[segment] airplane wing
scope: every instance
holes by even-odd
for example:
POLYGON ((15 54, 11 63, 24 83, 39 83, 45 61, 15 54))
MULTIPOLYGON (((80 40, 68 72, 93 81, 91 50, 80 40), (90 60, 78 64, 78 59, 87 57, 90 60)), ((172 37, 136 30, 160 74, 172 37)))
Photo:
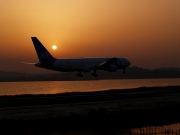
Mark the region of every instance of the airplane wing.
POLYGON ((114 57, 112 58, 111 58, 108 60, 100 64, 95 68, 97 69, 106 69, 111 65, 115 63, 118 59, 114 57))

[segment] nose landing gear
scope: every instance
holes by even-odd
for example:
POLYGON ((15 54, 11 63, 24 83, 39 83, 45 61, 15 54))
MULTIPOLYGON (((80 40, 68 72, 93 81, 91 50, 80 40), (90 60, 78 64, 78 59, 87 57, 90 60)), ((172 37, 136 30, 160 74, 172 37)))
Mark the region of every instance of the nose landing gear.
POLYGON ((123 72, 124 75, 126 73, 126 69, 124 67, 123 72))

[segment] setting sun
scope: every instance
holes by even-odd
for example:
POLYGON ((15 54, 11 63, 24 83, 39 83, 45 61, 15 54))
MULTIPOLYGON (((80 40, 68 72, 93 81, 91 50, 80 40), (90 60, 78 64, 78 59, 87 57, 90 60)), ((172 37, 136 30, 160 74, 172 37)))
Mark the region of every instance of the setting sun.
POLYGON ((57 48, 56 44, 55 46, 54 44, 52 47, 53 50, 56 50, 57 48))
MULTIPOLYGON (((124 0, 90 0, 69 0, 65 1, 59 0, 43 0, 37 0, 36 4, 31 0, 1 0, 0 3, 0 55, 0 67, 0 71, 13 71, 38 73, 40 71, 18 61, 29 61, 30 63, 37 59, 31 39, 31 37, 37 37, 50 52, 57 57, 70 58, 99 57, 124 57, 129 58, 134 66, 152 69, 164 67, 180 67, 180 57, 179 53, 180 47, 180 15, 180 0, 152 0, 146 1, 124 0)), ((46 55, 45 52, 42 57, 46 55)))

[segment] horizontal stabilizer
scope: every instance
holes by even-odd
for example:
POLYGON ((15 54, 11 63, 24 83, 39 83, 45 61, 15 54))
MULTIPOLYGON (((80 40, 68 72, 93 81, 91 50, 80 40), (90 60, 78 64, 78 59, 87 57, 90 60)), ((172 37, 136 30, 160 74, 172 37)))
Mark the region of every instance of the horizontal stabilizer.
POLYGON ((33 63, 25 62, 21 62, 24 64, 32 64, 30 65, 35 64, 37 63, 33 63))

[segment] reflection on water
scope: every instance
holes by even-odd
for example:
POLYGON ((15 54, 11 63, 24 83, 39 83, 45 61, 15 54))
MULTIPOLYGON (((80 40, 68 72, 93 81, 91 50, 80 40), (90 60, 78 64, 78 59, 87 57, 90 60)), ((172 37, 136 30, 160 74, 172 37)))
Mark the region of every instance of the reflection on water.
POLYGON ((138 128, 131 129, 131 131, 132 135, 180 135, 180 124, 178 123, 176 124, 174 124, 162 126, 152 126, 148 127, 138 128))
MULTIPOLYGON (((106 128, 102 129, 99 130, 98 128, 91 130, 71 130, 59 132, 45 133, 40 133, 37 135, 180 135, 180 125, 178 122, 177 124, 173 124, 161 126, 152 126, 148 127, 136 128, 124 130, 115 128, 109 129, 106 128)), ((31 135, 35 135, 33 134, 28 134, 31 135)))
POLYGON ((169 86, 180 85, 180 78, 172 78, 170 79, 129 79, 109 80, 103 80, 83 81, 47 81, 27 82, 0 82, 0 95, 5 95, 34 94, 52 94, 68 92, 78 92, 97 91, 113 89, 119 89, 134 88, 146 86, 146 87, 155 86, 169 86))

